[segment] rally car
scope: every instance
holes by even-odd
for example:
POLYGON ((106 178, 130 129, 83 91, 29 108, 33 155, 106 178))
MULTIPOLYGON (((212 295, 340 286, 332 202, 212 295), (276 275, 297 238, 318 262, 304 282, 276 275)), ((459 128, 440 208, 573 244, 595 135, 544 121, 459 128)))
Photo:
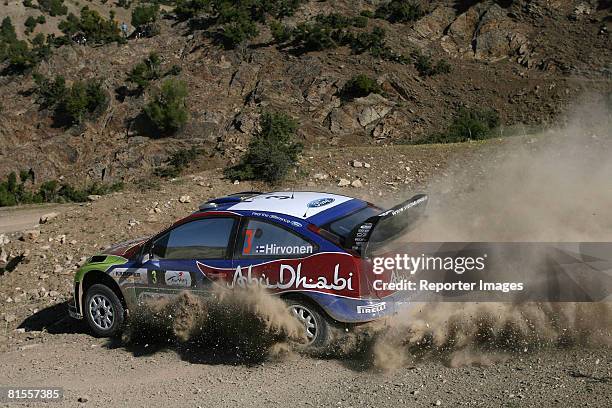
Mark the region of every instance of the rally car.
POLYGON ((315 192, 244 192, 211 200, 201 205, 197 211, 154 236, 119 244, 91 257, 75 274, 74 300, 69 307, 71 317, 85 319, 95 335, 108 337, 118 334, 130 311, 148 299, 174 295, 186 290, 205 296, 210 294, 214 285, 230 290, 251 285, 260 285, 287 302, 290 311, 303 323, 308 345, 325 346, 330 340, 331 326, 338 324, 349 325, 371 321, 393 313, 393 292, 375 290, 371 283, 375 278, 365 249, 396 237, 412 225, 425 208, 428 196, 421 194, 387 211, 365 201, 341 195, 315 192))

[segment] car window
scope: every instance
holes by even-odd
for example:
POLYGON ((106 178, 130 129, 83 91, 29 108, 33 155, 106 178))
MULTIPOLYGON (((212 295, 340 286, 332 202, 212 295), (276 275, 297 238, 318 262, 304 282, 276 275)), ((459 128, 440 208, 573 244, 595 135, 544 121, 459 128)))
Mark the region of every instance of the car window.
POLYGON ((231 235, 234 222, 234 218, 210 218, 192 221, 175 228, 154 242, 151 253, 159 259, 216 259, 225 258, 231 235))
POLYGON ((265 256, 272 257, 289 257, 304 256, 314 253, 315 247, 313 244, 295 233, 276 225, 266 222, 250 219, 247 223, 246 228, 242 228, 242 245, 240 253, 241 257, 265 256))

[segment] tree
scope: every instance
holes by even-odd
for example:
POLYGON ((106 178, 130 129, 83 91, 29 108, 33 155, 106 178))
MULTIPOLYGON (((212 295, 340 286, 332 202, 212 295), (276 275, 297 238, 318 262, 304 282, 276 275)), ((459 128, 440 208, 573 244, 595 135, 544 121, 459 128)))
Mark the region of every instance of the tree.
POLYGON ((276 182, 284 178, 289 170, 296 162, 303 146, 295 141, 295 133, 297 129, 297 122, 284 113, 273 113, 267 112, 262 115, 260 122, 261 130, 255 134, 249 145, 249 149, 238 164, 225 170, 225 176, 231 179, 246 180, 258 179, 271 183, 276 182))
POLYGON ((121 34, 118 24, 113 18, 106 20, 96 10, 91 10, 86 6, 81 9, 80 18, 71 13, 67 17, 67 19, 59 23, 58 27, 65 35, 70 37, 77 33, 81 33, 87 38, 88 42, 103 44, 114 42, 123 42, 125 41, 121 34))
POLYGON ((132 69, 128 75, 127 81, 137 86, 137 93, 140 94, 148 87, 150 81, 160 79, 160 69, 161 61, 159 55, 156 53, 151 53, 148 58, 138 64, 132 69))
POLYGON ((38 0, 39 8, 43 11, 48 13, 49 15, 54 16, 66 15, 68 10, 66 6, 63 4, 64 0, 38 0))
POLYGON ((24 23, 24 24, 26 28, 25 33, 28 34, 32 33, 34 30, 37 24, 37 21, 33 16, 29 16, 24 23))
POLYGON ((137 5, 132 12, 131 20, 131 24, 135 27, 139 27, 156 22, 158 18, 159 10, 160 9, 158 4, 152 4, 150 5, 142 4, 137 5))
POLYGON ((186 84, 182 81, 174 79, 168 79, 162 83, 161 88, 154 97, 154 99, 147 104, 144 109, 144 114, 163 136, 174 133, 185 125, 188 119, 188 113, 185 100, 188 94, 186 84))
POLYGON ((347 82, 343 88, 341 93, 344 98, 349 99, 360 97, 364 97, 372 93, 377 93, 381 94, 382 90, 379 84, 373 79, 364 74, 360 74, 353 77, 347 82))

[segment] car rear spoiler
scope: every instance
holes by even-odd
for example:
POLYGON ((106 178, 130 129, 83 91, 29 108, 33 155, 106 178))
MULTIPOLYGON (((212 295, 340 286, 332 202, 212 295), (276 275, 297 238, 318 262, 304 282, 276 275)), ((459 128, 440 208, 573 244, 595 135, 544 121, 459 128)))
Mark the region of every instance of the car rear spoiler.
POLYGON ((369 218, 354 228, 349 237, 348 247, 362 254, 365 254, 365 247, 371 244, 377 246, 393 239, 413 228, 416 224, 417 220, 422 216, 427 206, 428 198, 427 194, 417 194, 410 199, 401 203, 396 206, 377 215, 369 218))

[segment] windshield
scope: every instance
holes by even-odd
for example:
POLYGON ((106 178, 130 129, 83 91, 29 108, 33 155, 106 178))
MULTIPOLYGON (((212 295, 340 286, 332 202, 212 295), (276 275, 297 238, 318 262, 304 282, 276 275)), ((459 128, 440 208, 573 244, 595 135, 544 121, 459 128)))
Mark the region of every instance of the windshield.
POLYGON ((368 206, 342 218, 335 220, 323 228, 329 231, 340 237, 342 245, 344 245, 355 227, 359 225, 369 218, 378 214, 382 211, 374 206, 368 206))

